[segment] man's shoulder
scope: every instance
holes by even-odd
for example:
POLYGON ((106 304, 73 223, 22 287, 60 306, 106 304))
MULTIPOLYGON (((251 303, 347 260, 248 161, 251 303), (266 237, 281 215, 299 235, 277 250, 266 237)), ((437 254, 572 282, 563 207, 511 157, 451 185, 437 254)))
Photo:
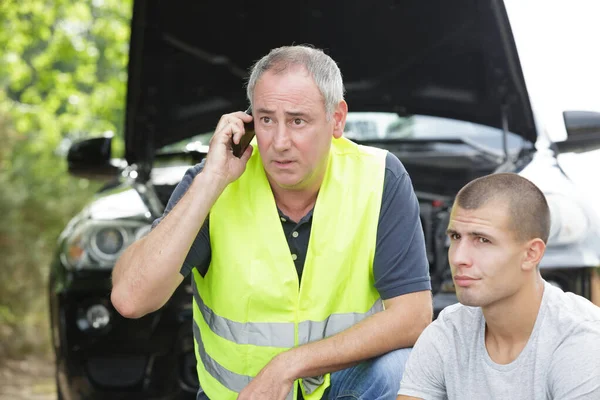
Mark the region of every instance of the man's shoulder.
POLYGON ((389 175, 397 179, 407 175, 407 171, 402 163, 396 155, 390 152, 387 152, 385 163, 386 177, 389 175))
POLYGON ((408 173, 407 172, 404 166, 397 156, 393 153, 387 150, 378 147, 362 145, 359 145, 360 150, 363 154, 367 154, 374 155, 378 157, 382 157, 385 156, 385 176, 387 180, 390 177, 401 178, 408 173))
POLYGON ((583 297, 570 292, 565 292, 558 288, 545 282, 545 288, 548 292, 547 311, 549 320, 552 320, 552 324, 562 326, 569 325, 573 326, 584 325, 596 326, 600 333, 600 307, 595 305, 587 299, 583 297))
POLYGON ((437 336, 441 335, 453 341, 460 340, 472 340, 472 336, 477 333, 477 327, 480 326, 483 315, 480 308, 476 307, 471 307, 465 306, 459 303, 457 303, 444 308, 430 326, 431 329, 438 332, 437 336))
POLYGON ((402 163, 397 156, 388 151, 385 160, 384 189, 384 195, 383 197, 384 201, 390 201, 393 197, 402 193, 406 194, 408 187, 412 192, 412 183, 407 171, 402 163))
POLYGON ((568 292, 564 292, 558 288, 546 283, 546 287, 548 299, 546 307, 546 316, 545 316, 542 330, 547 339, 554 338, 553 341, 562 347, 569 348, 572 346, 585 348, 587 342, 593 340, 600 343, 600 308, 592 303, 587 299, 581 296, 568 292))
POLYGON ((480 307, 474 307, 466 306, 460 303, 456 303, 451 305, 444 308, 440 313, 437 319, 441 321, 442 324, 452 325, 468 323, 476 323, 480 322, 483 315, 480 307))
POLYGON ((546 283, 544 296, 547 296, 546 313, 540 331, 540 354, 550 354, 548 379, 549 389, 554 398, 600 398, 600 308, 583 297, 562 290, 546 283))
POLYGON ((478 340, 481 331, 482 323, 481 321, 482 315, 480 310, 457 303, 443 309, 435 320, 430 324, 426 328, 417 340, 415 347, 418 354, 439 359, 444 361, 445 368, 449 366, 454 366, 458 363, 457 359, 470 356, 465 352, 470 352, 472 348, 472 343, 478 340))

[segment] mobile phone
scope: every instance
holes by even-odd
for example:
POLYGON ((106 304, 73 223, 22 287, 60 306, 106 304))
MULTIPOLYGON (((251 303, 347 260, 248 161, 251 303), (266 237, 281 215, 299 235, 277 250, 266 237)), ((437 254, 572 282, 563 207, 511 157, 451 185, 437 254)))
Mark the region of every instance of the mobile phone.
MULTIPOLYGON (((250 122, 244 124, 245 133, 240 140, 239 144, 234 144, 232 136, 232 149, 234 156, 239 158, 242 156, 255 135, 254 120, 250 122)), ((252 111, 250 107, 245 111, 245 113, 251 115, 252 111)))

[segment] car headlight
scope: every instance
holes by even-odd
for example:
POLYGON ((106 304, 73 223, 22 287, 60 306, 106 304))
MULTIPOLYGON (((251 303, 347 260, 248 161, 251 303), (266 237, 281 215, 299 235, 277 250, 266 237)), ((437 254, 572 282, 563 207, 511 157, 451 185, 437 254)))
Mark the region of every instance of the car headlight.
POLYGON ((583 208, 572 199, 562 195, 554 194, 546 194, 547 199, 551 215, 551 226, 548 245, 565 245, 574 243, 581 240, 585 235, 589 227, 589 220, 583 208))
POLYGON ((102 221, 86 220, 75 226, 64 240, 62 247, 61 258, 64 264, 71 269, 110 269, 125 249, 134 242, 149 232, 151 227, 147 222, 122 220, 102 221))

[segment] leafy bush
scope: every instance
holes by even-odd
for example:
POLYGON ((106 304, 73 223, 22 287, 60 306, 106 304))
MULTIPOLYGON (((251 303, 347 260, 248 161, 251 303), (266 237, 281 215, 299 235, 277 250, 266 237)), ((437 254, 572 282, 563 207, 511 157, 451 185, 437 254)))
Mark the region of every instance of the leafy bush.
MULTIPOLYGON (((76 1, 72 0, 5 0, 0 3, 0 239, 0 358, 49 349, 47 274, 58 235, 67 222, 91 197, 100 184, 68 176, 64 157, 64 139, 75 140, 112 131, 120 140, 123 127, 131 1, 109 0, 76 1)), ((122 141, 116 140, 116 154, 122 153, 122 141)))

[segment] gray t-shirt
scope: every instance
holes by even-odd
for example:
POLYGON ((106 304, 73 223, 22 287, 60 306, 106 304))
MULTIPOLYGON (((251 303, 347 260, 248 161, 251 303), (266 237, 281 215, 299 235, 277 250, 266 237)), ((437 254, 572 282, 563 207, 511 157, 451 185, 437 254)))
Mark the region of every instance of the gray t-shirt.
POLYGON ((558 400, 581 399, 600 400, 600 308, 583 297, 564 292, 546 282, 541 306, 531 335, 524 349, 514 361, 505 365, 498 364, 491 360, 484 344, 485 322, 481 308, 464 306, 460 304, 453 305, 443 310, 436 321, 429 325, 418 340, 408 360, 401 384, 399 394, 425 399, 512 399, 554 399, 558 400))

